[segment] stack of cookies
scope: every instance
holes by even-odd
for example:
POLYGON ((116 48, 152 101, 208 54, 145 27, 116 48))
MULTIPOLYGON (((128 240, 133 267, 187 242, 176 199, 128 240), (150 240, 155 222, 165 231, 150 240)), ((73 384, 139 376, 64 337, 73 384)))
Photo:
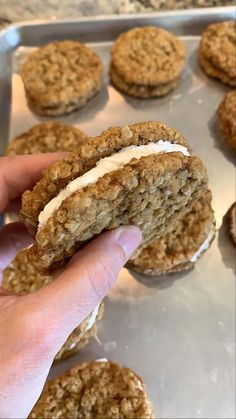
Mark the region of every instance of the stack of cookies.
POLYGON ((145 27, 141 28, 134 28, 120 35, 113 45, 110 70, 110 77, 113 84, 121 91, 131 96, 142 98, 147 98, 161 96, 165 95, 175 88, 181 71, 183 69, 185 61, 185 48, 182 42, 173 34, 163 29, 156 27, 145 27))
POLYGON ((209 25, 203 33, 201 39, 199 51, 199 61, 201 66, 207 75, 218 79, 229 86, 236 86, 236 27, 234 21, 226 21, 224 22, 216 23, 209 25))

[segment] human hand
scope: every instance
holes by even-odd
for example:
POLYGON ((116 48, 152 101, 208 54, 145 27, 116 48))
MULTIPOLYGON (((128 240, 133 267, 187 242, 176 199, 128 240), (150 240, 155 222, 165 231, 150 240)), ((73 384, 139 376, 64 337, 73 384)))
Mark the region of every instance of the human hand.
MULTIPOLYGON (((108 292, 116 279, 119 271, 129 258, 141 241, 141 232, 135 227, 122 227, 114 231, 105 233, 91 242, 74 256, 66 268, 54 281, 43 288, 31 294, 22 296, 11 294, 0 288, 0 418, 22 418, 27 417, 40 395, 52 363, 55 356, 74 329, 87 317, 108 292)), ((60 153, 35 156, 0 157, 0 211, 17 211, 20 203, 19 199, 24 190, 31 188, 38 179, 45 168, 61 157, 60 153)), ((22 223, 12 223, 0 229, 0 279, 2 272, 13 259, 21 248, 28 246, 33 242, 22 223)))

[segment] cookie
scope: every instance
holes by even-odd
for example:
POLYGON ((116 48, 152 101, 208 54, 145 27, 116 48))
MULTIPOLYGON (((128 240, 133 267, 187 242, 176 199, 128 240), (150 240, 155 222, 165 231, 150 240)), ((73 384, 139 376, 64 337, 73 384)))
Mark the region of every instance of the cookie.
POLYGON ((208 190, 202 194, 198 201, 193 204, 191 210, 182 218, 177 220, 174 224, 171 232, 152 242, 132 261, 127 264, 127 267, 132 269, 138 272, 156 276, 166 273, 170 273, 183 271, 192 268, 201 255, 208 249, 215 236, 215 227, 214 214, 211 205, 211 192, 208 190))
POLYGON ((94 419, 109 419, 142 418, 149 419, 154 418, 152 407, 145 390, 143 380, 132 370, 113 362, 100 360, 92 362, 79 364, 57 378, 46 383, 42 395, 33 409, 29 417, 31 419, 42 418, 59 419, 70 418, 77 419, 81 418, 94 419))
MULTIPOLYGON (((29 248, 20 251, 10 266, 3 271, 3 276, 2 287, 10 291, 21 295, 33 292, 53 281, 53 277, 48 275, 43 275, 36 271, 30 260, 29 248)), ((67 357, 86 345, 93 336, 96 336, 97 330, 97 324, 103 315, 104 307, 103 302, 100 306, 96 307, 94 311, 74 330, 54 359, 59 360, 67 357)))
POLYGON ((31 249, 31 257, 38 269, 46 269, 59 262, 62 263, 89 240, 103 231, 129 224, 139 226, 143 235, 143 240, 139 250, 151 240, 167 232, 173 222, 189 210, 189 204, 200 196, 207 186, 207 177, 206 170, 200 159, 192 153, 190 148, 182 136, 176 131, 159 122, 145 122, 123 127, 111 128, 80 146, 77 153, 60 160, 44 172, 43 178, 37 183, 33 190, 25 192, 22 201, 21 218, 32 233, 36 233, 36 244, 31 249))
POLYGON ((223 83, 232 86, 236 86, 236 27, 234 21, 226 21, 209 25, 203 33, 201 38, 199 52, 199 61, 202 68, 207 75, 218 79, 223 83))
POLYGON ((156 27, 144 27, 132 29, 120 35, 113 45, 110 70, 110 77, 113 84, 120 90, 134 97, 146 98, 164 95, 175 88, 181 71, 185 62, 185 48, 182 42, 173 34, 163 29, 156 27))
POLYGON ((177 84, 177 80, 175 80, 165 84, 161 84, 156 86, 150 86, 130 84, 126 83, 111 66, 110 73, 110 78, 113 84, 121 91, 131 96, 139 98, 144 98, 142 99, 148 98, 164 96, 175 88, 177 84))
POLYGON ((16 137, 11 141, 6 151, 6 155, 22 155, 37 154, 61 151, 70 151, 68 152, 76 151, 78 144, 79 144, 88 139, 88 136, 78 128, 58 122, 45 122, 47 123, 36 124, 27 131, 16 137))
POLYGON ((101 88, 102 82, 102 64, 100 59, 95 52, 85 45, 77 41, 62 41, 60 42, 53 42, 39 48, 28 56, 22 67, 21 75, 28 103, 35 112, 42 115, 61 115, 69 113, 84 106, 101 88))
POLYGON ((223 137, 231 149, 236 150, 236 90, 231 90, 233 91, 228 92, 218 108, 218 119, 219 127, 223 137))
POLYGON ((230 237, 234 245, 236 246, 236 203, 235 201, 229 209, 227 213, 228 229, 230 237))

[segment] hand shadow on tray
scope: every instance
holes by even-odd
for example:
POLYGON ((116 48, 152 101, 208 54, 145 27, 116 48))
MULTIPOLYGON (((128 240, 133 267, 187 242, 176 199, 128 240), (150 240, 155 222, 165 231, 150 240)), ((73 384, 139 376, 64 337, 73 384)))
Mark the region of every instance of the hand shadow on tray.
POLYGON ((224 155, 231 163, 236 164, 236 158, 233 150, 232 150, 228 147, 226 142, 222 136, 219 130, 217 116, 217 110, 212 116, 209 121, 208 123, 208 127, 214 142, 215 148, 219 149, 224 155))
POLYGON ((235 273, 236 271, 236 248, 233 244, 229 235, 227 222, 226 215, 223 218, 221 226, 218 231, 218 243, 222 258, 224 264, 226 268, 232 269, 235 273))
MULTIPOLYGON (((37 118, 39 122, 45 122, 45 119, 49 120, 53 118, 53 120, 62 122, 68 124, 79 124, 83 122, 89 121, 93 121, 96 115, 103 110, 109 98, 107 86, 103 82, 102 89, 96 95, 87 102, 85 106, 76 110, 75 110, 68 114, 57 116, 59 117, 45 116, 40 116, 34 113, 35 117, 37 118)), ((32 113, 34 111, 31 109, 32 113)))
POLYGON ((190 269, 185 271, 159 275, 161 276, 155 276, 144 274, 140 274, 130 269, 129 270, 133 277, 140 283, 150 288, 165 289, 171 287, 175 282, 175 281, 180 279, 186 276, 193 268, 190 269))

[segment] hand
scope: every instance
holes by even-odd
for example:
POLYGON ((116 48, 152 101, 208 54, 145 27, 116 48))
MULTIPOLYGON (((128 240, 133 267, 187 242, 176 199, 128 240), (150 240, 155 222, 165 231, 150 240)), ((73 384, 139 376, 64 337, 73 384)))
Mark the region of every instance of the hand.
MULTIPOLYGON (((135 227, 122 227, 117 230, 105 233, 93 241, 75 255, 66 268, 54 281, 45 287, 29 295, 20 296, 9 293, 0 288, 0 418, 24 418, 29 414, 41 393, 50 368, 55 356, 72 332, 106 295, 116 279, 120 269, 124 265, 141 241, 141 232, 135 227)), ((43 170, 62 155, 58 153, 35 156, 28 156, 6 157, 0 158, 0 211, 19 209, 19 199, 24 190, 31 188, 40 177, 43 170)), ((13 223, 4 227, 0 232, 0 277, 3 270, 13 259, 20 249, 29 245, 33 241, 21 223, 13 223)))

